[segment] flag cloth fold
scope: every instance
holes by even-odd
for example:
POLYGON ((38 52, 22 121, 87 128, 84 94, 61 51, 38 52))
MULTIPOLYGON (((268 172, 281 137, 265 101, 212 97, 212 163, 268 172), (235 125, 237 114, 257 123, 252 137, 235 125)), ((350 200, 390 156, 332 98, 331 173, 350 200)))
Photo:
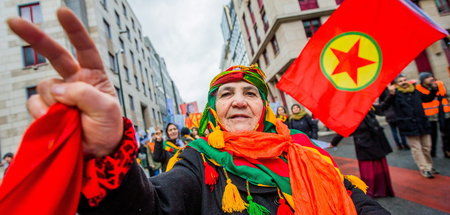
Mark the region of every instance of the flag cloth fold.
POLYGON ((447 35, 446 31, 438 26, 422 11, 413 3, 408 0, 378 0, 374 1, 346 0, 342 4, 313 36, 309 41, 299 56, 287 70, 277 85, 278 88, 290 95, 307 108, 328 127, 344 136, 349 136, 357 127, 369 110, 372 104, 390 82, 423 50, 433 42, 447 35))
POLYGON ((82 182, 82 172, 83 158, 81 140, 81 134, 80 117, 79 113, 76 109, 60 104, 55 104, 49 109, 48 113, 34 122, 27 130, 24 136, 17 154, 6 175, 0 187, 0 214, 18 215, 27 214, 75 214, 76 212, 80 195, 82 182))

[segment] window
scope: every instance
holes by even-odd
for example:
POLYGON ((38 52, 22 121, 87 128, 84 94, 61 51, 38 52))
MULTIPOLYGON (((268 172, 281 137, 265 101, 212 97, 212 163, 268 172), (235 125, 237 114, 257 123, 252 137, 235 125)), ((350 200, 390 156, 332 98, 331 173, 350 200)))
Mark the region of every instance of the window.
POLYGON ((122 6, 123 14, 126 18, 127 16, 127 10, 124 4, 122 2, 122 6))
POLYGON ((257 2, 260 9, 264 6, 263 1, 264 0, 258 0, 257 2))
POLYGON ((104 19, 103 22, 104 22, 105 34, 107 38, 111 38, 111 32, 109 23, 104 19))
POLYGON ((254 15, 251 5, 251 1, 248 1, 248 3, 247 7, 249 11, 251 18, 253 26, 254 25, 256 21, 254 15))
POLYGON ((136 87, 136 89, 139 90, 140 88, 139 87, 139 83, 138 78, 135 74, 134 76, 136 87))
POLYGON ((115 11, 116 23, 118 26, 120 30, 121 24, 120 16, 117 11, 115 11))
POLYGON ((268 20, 267 15, 264 9, 263 9, 261 14, 263 23, 264 25, 264 32, 268 32, 267 31, 269 28, 269 24, 268 20))
POLYGON ((299 4, 302 11, 303 10, 314 9, 319 7, 317 1, 318 0, 299 0, 299 4))
POLYGON ((124 43, 122 39, 120 37, 119 40, 120 46, 123 51, 125 51, 124 43))
POLYGON ((317 17, 316 19, 307 20, 303 20, 303 23, 306 35, 308 38, 312 36, 319 28, 321 25, 320 21, 317 17))
POLYGON ((135 29, 135 23, 133 18, 131 18, 132 28, 134 31, 135 29))
POLYGON ((101 0, 100 3, 105 10, 107 11, 107 0, 101 0))
POLYGON ((134 111, 135 109, 133 96, 129 95, 128 94, 130 103, 130 109, 134 111))
POLYGON ((448 0, 435 0, 435 3, 439 13, 441 15, 449 14, 450 12, 450 1, 448 0))
POLYGON ((30 86, 32 87, 27 87, 26 89, 27 99, 31 97, 33 95, 37 94, 37 90, 36 86, 30 86))
POLYGON ((109 53, 107 54, 109 54, 109 58, 110 68, 112 71, 115 71, 115 56, 113 54, 109 53))
POLYGON ((134 39, 137 52, 139 52, 139 48, 137 39, 134 39))
POLYGON ((147 96, 147 89, 144 82, 142 82, 143 90, 145 96, 147 96))
POLYGON ((128 40, 132 41, 131 40, 131 37, 129 28, 127 26, 126 28, 127 36, 128 40))
POLYGON ((246 20, 245 13, 243 16, 243 21, 244 25, 247 35, 247 37, 250 43, 250 35, 246 20))
POLYGON ((123 105, 124 105, 122 96, 120 88, 119 88, 115 86, 116 93, 119 99, 120 104, 123 105))
POLYGON ((134 54, 130 49, 131 62, 133 65, 135 61, 134 54))
POLYGON ((153 101, 152 92, 150 87, 148 88, 150 100, 153 101))
POLYGON ((128 69, 125 65, 124 68, 124 69, 126 73, 126 80, 129 84, 130 82, 130 74, 128 69))
POLYGON ((139 38, 142 42, 142 34, 140 29, 138 29, 139 38))
POLYGON ((274 55, 277 55, 279 52, 279 46, 277 41, 276 36, 273 36, 272 40, 271 38, 271 43, 274 53, 274 55))
POLYGON ((46 61, 44 57, 36 52, 34 50, 31 46, 26 46, 22 48, 23 52, 23 58, 25 67, 26 66, 30 66, 39 64, 44 63, 46 61))
POLYGON ((43 18, 41 8, 39 3, 35 3, 31 4, 19 6, 19 12, 21 17, 31 22, 36 23, 41 23, 43 22, 43 18))
POLYGON ((143 73, 142 64, 140 60, 138 60, 138 64, 140 73, 142 74, 143 73))
POLYGON ((345 0, 336 0, 336 4, 339 5, 345 0))
POLYGON ((265 63, 266 67, 268 67, 270 63, 269 60, 268 56, 267 55, 267 50, 263 50, 265 51, 262 53, 265 63))
POLYGON ((254 30, 256 37, 257 41, 257 45, 259 45, 261 41, 260 37, 258 33, 258 28, 256 22, 254 25, 254 30))
POLYGON ((155 121, 155 123, 157 119, 156 116, 155 109, 153 108, 152 107, 153 118, 155 121))

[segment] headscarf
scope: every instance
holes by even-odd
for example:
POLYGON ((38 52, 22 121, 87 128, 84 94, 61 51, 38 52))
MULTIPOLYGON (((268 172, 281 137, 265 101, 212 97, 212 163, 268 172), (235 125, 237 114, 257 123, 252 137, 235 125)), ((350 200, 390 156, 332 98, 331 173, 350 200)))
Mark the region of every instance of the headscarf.
MULTIPOLYGON (((267 183, 257 183, 262 179, 266 177, 279 188, 288 202, 295 210, 295 214, 356 214, 354 206, 343 185, 343 178, 329 154, 316 146, 303 134, 299 134, 294 142, 286 125, 277 119, 268 105, 267 95, 268 89, 264 81, 265 75, 258 66, 253 65, 249 67, 241 66, 234 66, 216 76, 211 82, 207 104, 200 123, 200 133, 204 133, 207 128, 210 132, 206 142, 203 138, 192 142, 188 145, 197 150, 207 159, 218 165, 222 166, 225 170, 242 177, 249 182, 265 185, 267 183), (245 81, 257 87, 263 101, 264 111, 254 131, 229 132, 220 124, 216 111, 216 95, 218 88, 225 83, 245 81), (242 165, 238 166, 234 165, 233 159, 241 159, 233 156, 235 155, 248 160, 252 160, 258 163, 259 159, 268 160, 277 160, 281 156, 286 158, 288 169, 287 182, 283 177, 262 164, 255 168, 247 169, 242 165)), ((249 204, 237 201, 229 205, 230 199, 225 197, 230 191, 231 181, 225 173, 227 181, 222 202, 222 210, 226 212, 239 212, 254 205, 250 197, 249 204)), ((211 168, 207 166, 205 160, 205 183, 213 187, 215 182, 210 179, 217 177, 217 173, 211 174, 211 168)), ((235 192, 232 196, 239 196, 235 192)))
POLYGON ((210 88, 208 94, 208 100, 200 122, 199 132, 202 136, 207 128, 211 132, 218 129, 225 130, 218 120, 215 104, 216 102, 216 95, 218 88, 224 84, 232 82, 245 81, 257 87, 263 102, 264 107, 263 112, 264 113, 261 117, 255 129, 257 131, 261 131, 275 133, 275 126, 276 118, 269 105, 267 98, 268 88, 265 82, 266 77, 264 73, 256 64, 249 67, 237 65, 239 66, 233 66, 214 77, 210 84, 210 88))

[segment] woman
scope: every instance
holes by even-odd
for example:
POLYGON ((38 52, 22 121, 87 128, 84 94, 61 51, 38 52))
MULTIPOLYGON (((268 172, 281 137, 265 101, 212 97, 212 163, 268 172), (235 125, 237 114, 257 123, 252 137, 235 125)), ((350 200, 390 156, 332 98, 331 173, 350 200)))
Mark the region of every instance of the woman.
POLYGON ((184 127, 181 129, 181 142, 182 140, 185 145, 186 145, 192 141, 195 139, 191 136, 191 133, 189 129, 190 128, 184 127))
MULTIPOLYGON (((359 166, 361 179, 368 185, 367 195, 375 198, 380 197, 394 196, 393 188, 392 188, 388 165, 386 159, 386 155, 393 151, 383 131, 383 127, 380 126, 375 116, 375 111, 381 112, 378 106, 374 106, 368 113, 361 123, 352 135, 354 140, 356 154, 359 166)), ((337 134, 331 141, 331 146, 337 146, 343 137, 337 134)))
POLYGON ((191 136, 195 139, 193 140, 200 138, 199 133, 199 131, 197 127, 192 127, 191 130, 191 136))
POLYGON ((291 106, 292 115, 289 118, 288 127, 291 129, 295 129, 300 131, 308 135, 308 137, 312 138, 313 139, 318 139, 318 128, 317 123, 312 120, 311 116, 309 116, 307 112, 298 104, 295 104, 291 106))
POLYGON ((166 171, 166 168, 169 161, 176 152, 185 146, 185 144, 179 137, 179 133, 178 128, 175 124, 171 123, 168 123, 165 130, 168 139, 164 142, 161 135, 155 137, 155 148, 153 156, 154 161, 159 162, 161 162, 163 172, 166 171))
POLYGON ((283 106, 279 106, 277 109, 277 113, 276 118, 280 120, 285 123, 288 123, 288 121, 287 121, 289 117, 287 113, 287 109, 283 106))
POLYGON ((133 163, 118 189, 105 198, 99 207, 91 208, 83 202, 79 210, 80 214, 92 214, 97 211, 131 213, 139 209, 142 214, 160 213, 165 214, 255 214, 255 210, 261 214, 293 214, 330 214, 333 210, 339 214, 362 214, 377 211, 381 214, 389 214, 374 201, 367 198, 361 190, 357 188, 348 180, 342 177, 326 152, 314 146, 304 134, 295 132, 291 133, 285 124, 276 120, 275 116, 268 105, 267 97, 267 87, 264 81, 264 75, 258 67, 247 67, 235 66, 215 77, 211 83, 207 105, 200 124, 200 132, 210 131, 208 138, 201 138, 194 141, 174 158, 179 161, 172 167, 168 167, 169 172, 151 178, 150 183, 142 178, 142 173, 133 163), (128 208, 110 202, 129 200, 128 208), (303 160, 299 157, 309 157, 303 160), (311 146, 315 150, 308 150, 311 146), (323 155, 329 159, 322 159, 323 155))

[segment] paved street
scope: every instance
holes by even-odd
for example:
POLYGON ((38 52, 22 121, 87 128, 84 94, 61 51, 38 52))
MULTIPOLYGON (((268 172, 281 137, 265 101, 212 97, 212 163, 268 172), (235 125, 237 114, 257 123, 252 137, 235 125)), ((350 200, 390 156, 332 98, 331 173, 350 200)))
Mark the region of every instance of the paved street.
MULTIPOLYGON (((387 156, 392 181, 396 197, 384 198, 375 199, 394 215, 404 215, 416 214, 437 215, 450 214, 450 160, 443 157, 441 141, 438 144, 437 157, 433 158, 434 166, 441 174, 432 179, 426 179, 420 175, 411 155, 410 151, 398 151, 388 128, 384 129, 394 151, 387 156)), ((353 143, 353 138, 349 137, 342 140, 338 147, 334 149, 326 149, 333 156, 340 167, 341 171, 345 174, 353 174, 359 176, 359 171, 353 143)), ((328 134, 321 135, 319 139, 325 141, 330 141, 334 134, 328 134)))

